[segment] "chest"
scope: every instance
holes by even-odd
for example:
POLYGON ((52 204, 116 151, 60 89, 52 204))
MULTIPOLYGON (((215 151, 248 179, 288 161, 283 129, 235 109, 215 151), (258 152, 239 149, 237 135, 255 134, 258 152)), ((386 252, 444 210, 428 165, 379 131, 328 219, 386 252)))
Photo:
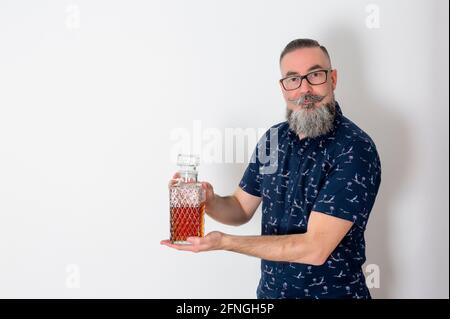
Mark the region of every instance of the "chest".
POLYGON ((285 143, 278 148, 277 157, 277 166, 273 173, 261 175, 262 195, 262 228, 263 234, 277 234, 300 233, 306 232, 309 216, 313 205, 316 200, 321 188, 326 187, 326 178, 331 166, 331 155, 329 150, 321 143, 312 144, 307 142, 298 144, 290 143, 285 143))

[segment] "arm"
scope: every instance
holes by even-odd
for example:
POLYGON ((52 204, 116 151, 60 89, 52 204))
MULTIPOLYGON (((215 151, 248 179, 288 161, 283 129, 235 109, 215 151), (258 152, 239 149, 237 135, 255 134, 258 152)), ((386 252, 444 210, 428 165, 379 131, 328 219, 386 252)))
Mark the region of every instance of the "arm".
POLYGON ((223 249, 261 258, 267 260, 291 262, 301 263, 315 265, 322 265, 327 259, 352 226, 352 222, 334 217, 318 212, 313 211, 310 216, 307 232, 303 234, 299 234, 275 236, 241 236, 223 235, 223 249))
POLYGON ((224 224, 237 226, 244 224, 250 220, 261 202, 261 198, 244 192, 241 188, 237 188, 233 195, 224 197, 214 194, 211 184, 204 182, 202 184, 206 191, 206 212, 211 218, 224 224))
MULTIPOLYGON (((261 198, 247 193, 238 187, 232 195, 223 197, 216 194, 214 192, 213 186, 207 182, 201 182, 202 186, 205 191, 205 213, 215 220, 224 224, 236 226, 244 224, 251 219, 261 202, 261 198)), ((180 175, 176 173, 169 182, 169 187, 176 182, 180 175)))
POLYGON ((309 219, 307 232, 302 234, 267 236, 237 236, 225 234, 218 232, 212 232, 203 238, 196 237, 188 238, 192 245, 174 245, 167 241, 161 243, 179 250, 186 250, 196 252, 212 250, 226 250, 248 255, 268 260, 302 263, 314 265, 322 265, 353 225, 352 222, 317 212, 312 211, 309 219))

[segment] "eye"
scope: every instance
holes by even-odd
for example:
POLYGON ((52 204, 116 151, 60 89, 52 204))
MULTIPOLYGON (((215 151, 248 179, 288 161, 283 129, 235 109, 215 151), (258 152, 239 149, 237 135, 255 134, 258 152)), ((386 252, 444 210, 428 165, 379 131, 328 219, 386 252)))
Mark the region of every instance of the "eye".
POLYGON ((294 83, 301 81, 300 80, 300 78, 298 77, 292 77, 288 79, 289 82, 294 83))

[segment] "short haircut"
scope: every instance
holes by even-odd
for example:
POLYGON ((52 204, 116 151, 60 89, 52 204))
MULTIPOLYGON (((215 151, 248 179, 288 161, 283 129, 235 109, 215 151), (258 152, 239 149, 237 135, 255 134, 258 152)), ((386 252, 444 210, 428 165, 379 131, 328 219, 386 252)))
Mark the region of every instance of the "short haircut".
POLYGON ((298 49, 307 48, 313 48, 317 47, 321 49, 325 54, 329 60, 331 65, 331 59, 327 50, 324 46, 320 45, 318 41, 312 39, 308 39, 304 38, 302 39, 296 39, 289 42, 281 53, 279 62, 281 63, 282 58, 287 54, 298 49))

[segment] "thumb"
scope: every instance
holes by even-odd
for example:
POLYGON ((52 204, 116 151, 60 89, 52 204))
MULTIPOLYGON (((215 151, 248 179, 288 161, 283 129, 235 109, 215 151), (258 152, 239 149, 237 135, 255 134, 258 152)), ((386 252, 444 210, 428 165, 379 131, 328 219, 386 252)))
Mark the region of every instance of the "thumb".
POLYGON ((213 187, 210 183, 206 182, 202 182, 201 181, 202 187, 205 191, 206 195, 206 200, 208 200, 212 197, 214 196, 214 191, 213 187))

